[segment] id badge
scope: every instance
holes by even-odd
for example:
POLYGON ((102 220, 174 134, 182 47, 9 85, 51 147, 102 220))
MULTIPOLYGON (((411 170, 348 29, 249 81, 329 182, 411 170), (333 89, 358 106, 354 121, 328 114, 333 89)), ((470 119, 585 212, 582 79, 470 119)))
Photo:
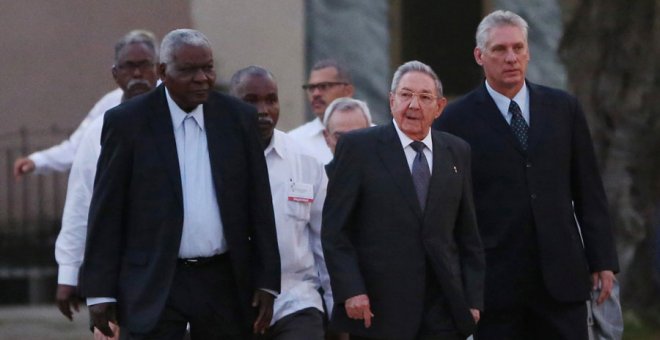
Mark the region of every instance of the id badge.
POLYGON ((313 185, 305 183, 292 182, 289 187, 288 198, 289 201, 301 202, 310 203, 314 201, 313 190, 313 185))

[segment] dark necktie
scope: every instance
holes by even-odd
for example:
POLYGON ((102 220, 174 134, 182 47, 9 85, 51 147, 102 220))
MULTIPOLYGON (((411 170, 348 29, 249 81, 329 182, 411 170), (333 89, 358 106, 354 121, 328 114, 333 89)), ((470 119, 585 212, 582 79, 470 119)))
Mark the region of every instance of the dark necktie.
POLYGON ((516 102, 512 100, 509 107, 509 112, 512 116, 510 125, 514 134, 520 143, 523 150, 527 151, 528 131, 528 127, 527 123, 522 115, 521 109, 516 102))
POLYGON ((423 151, 425 147, 424 143, 417 141, 413 141, 410 145, 416 152, 417 154, 414 159, 412 165, 412 176, 415 188, 422 210, 424 210, 428 191, 429 181, 431 176, 428 163, 423 151))

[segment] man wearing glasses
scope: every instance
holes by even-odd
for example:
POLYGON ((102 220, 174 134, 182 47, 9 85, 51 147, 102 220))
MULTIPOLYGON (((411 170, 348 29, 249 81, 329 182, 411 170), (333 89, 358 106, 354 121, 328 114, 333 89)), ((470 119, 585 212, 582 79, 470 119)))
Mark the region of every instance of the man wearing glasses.
POLYGON ((325 111, 329 104, 337 98, 344 97, 352 97, 354 93, 354 89, 349 71, 335 60, 331 59, 326 59, 318 62, 314 65, 310 74, 308 83, 303 86, 313 112, 316 116, 315 119, 295 129, 289 131, 289 135, 293 137, 303 145, 320 161, 326 165, 332 158, 332 153, 330 149, 327 145, 323 133, 324 129, 323 120, 325 111))
POLYGON ((393 123, 344 134, 336 146, 334 174, 329 178, 327 195, 323 211, 322 244, 335 302, 329 329, 351 333, 351 339, 464 339, 473 332, 483 306, 483 285, 485 265, 480 237, 477 228, 471 187, 470 148, 466 142, 450 134, 430 130, 433 120, 439 116, 446 103, 438 77, 430 67, 417 61, 411 61, 399 67, 393 78, 390 96, 390 105, 393 123))

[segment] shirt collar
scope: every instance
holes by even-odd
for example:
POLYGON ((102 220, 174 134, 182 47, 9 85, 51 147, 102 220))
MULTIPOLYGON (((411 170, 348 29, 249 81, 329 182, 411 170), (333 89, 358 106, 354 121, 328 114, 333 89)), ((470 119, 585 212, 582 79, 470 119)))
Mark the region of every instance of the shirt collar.
POLYGON ((286 159, 285 154, 286 150, 284 140, 284 132, 280 131, 281 130, 274 129, 272 137, 269 144, 264 151, 264 155, 267 156, 272 153, 277 154, 281 159, 286 159))
MULTIPOLYGON (((395 120, 393 118, 393 121, 396 131, 401 143, 403 148, 409 147, 410 145, 414 140, 410 138, 402 131, 400 129, 397 124, 395 120)), ((431 130, 429 128, 429 133, 427 133, 426 137, 420 141, 424 143, 427 148, 432 152, 433 150, 433 146, 431 134, 431 130)))
POLYGON ((171 97, 166 86, 165 91, 168 106, 171 116, 173 126, 175 130, 179 128, 182 124, 184 119, 189 116, 193 117, 203 132, 204 130, 203 104, 199 105, 189 113, 187 113, 181 109, 171 97))
POLYGON ((523 85, 516 95, 511 99, 503 95, 492 88, 486 79, 485 83, 487 90, 491 97, 494 101, 500 112, 506 117, 508 116, 509 108, 510 103, 512 100, 516 102, 523 112, 527 109, 528 94, 528 90, 526 86, 526 82, 523 83, 523 85))
POLYGON ((324 129, 325 131, 325 127, 322 122, 317 116, 313 121, 310 122, 313 129, 313 134, 315 135, 321 133, 324 129))

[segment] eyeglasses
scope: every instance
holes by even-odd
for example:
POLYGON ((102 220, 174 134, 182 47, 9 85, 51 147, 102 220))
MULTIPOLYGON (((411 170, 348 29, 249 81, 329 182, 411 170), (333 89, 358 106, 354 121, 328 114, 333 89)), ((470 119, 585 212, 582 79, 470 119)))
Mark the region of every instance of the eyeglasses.
POLYGON ((340 85, 348 85, 348 83, 344 82, 320 82, 322 83, 310 84, 306 84, 302 86, 303 89, 310 93, 314 92, 315 89, 317 89, 322 92, 323 92, 327 90, 332 87, 340 85))
POLYGON ((118 65, 116 65, 117 69, 124 71, 124 70, 129 71, 133 71, 137 69, 140 69, 140 71, 145 71, 153 67, 154 63, 150 61, 146 60, 145 60, 138 62, 134 62, 128 61, 118 65))
POLYGON ((418 93, 407 90, 401 90, 396 92, 396 96, 403 102, 408 102, 412 101, 413 97, 417 97, 419 102, 423 105, 427 106, 433 104, 437 100, 437 96, 433 95, 429 93, 418 93))

